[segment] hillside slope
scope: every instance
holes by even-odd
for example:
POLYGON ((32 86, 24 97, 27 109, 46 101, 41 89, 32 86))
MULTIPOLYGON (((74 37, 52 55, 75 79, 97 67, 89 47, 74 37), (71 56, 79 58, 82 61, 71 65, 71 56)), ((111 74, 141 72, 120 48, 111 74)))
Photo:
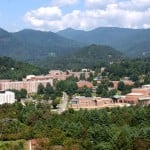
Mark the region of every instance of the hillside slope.
POLYGON ((46 72, 46 70, 44 70, 38 67, 36 67, 30 64, 22 62, 16 61, 11 58, 7 57, 0 57, 0 79, 5 79, 20 80, 27 75, 32 74, 36 74, 34 75, 41 74, 42 74, 46 72))
POLYGON ((74 69, 87 68, 91 68, 95 67, 100 66, 101 63, 106 62, 110 62, 114 60, 118 60, 122 58, 123 57, 122 53, 116 50, 111 47, 108 46, 98 45, 93 44, 91 45, 84 47, 73 53, 71 53, 59 59, 55 59, 51 60, 52 59, 46 59, 45 62, 42 62, 43 65, 49 67, 49 68, 66 69, 74 69))
POLYGON ((32 30, 28 29, 24 30, 14 33, 10 33, 2 29, 0 31, 0 55, 3 56, 7 56, 15 58, 19 60, 22 60, 30 62, 35 62, 42 59, 46 59, 44 58, 48 56, 55 57, 59 56, 58 57, 67 53, 75 50, 81 46, 79 43, 74 41, 60 36, 55 33, 51 32, 47 32, 32 30))
POLYGON ((99 44, 108 45, 115 48, 120 51, 127 54, 128 56, 139 57, 144 56, 142 57, 150 56, 150 29, 128 29, 124 28, 106 27, 102 27, 104 28, 99 28, 89 31, 85 31, 70 29, 68 29, 57 32, 57 34, 71 39, 74 40, 86 43, 87 44, 94 44, 92 43, 99 44), (144 55, 145 53, 146 51, 146 55, 144 55))

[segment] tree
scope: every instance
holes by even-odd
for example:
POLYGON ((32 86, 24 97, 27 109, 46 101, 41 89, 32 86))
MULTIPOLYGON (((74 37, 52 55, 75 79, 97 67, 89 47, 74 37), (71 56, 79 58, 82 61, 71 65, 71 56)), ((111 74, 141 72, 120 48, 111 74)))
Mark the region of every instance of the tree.
POLYGON ((150 74, 146 75, 144 80, 144 84, 150 84, 150 74))
POLYGON ((37 94, 44 94, 45 90, 45 89, 42 83, 41 82, 38 86, 38 89, 37 94))
POLYGON ((108 88, 106 84, 99 84, 99 85, 96 90, 96 94, 99 96, 106 97, 108 96, 108 88))
POLYGON ((125 90, 125 86, 124 82, 120 81, 118 84, 118 90, 122 91, 125 90))
POLYGON ((27 96, 27 90, 25 89, 21 89, 20 92, 21 98, 26 98, 27 96))
POLYGON ((85 73, 81 73, 83 74, 80 74, 80 80, 85 80, 85 73))
POLYGON ((128 131, 123 131, 125 130, 121 131, 121 132, 118 137, 116 141, 116 146, 117 150, 126 150, 130 149, 130 147, 131 139, 130 141, 129 136, 127 132, 128 131))
POLYGON ((70 96, 71 96, 77 92, 77 85, 75 81, 67 80, 65 82, 65 92, 70 96))
POLYGON ((52 101, 52 105, 54 109, 56 109, 58 104, 60 103, 60 98, 58 96, 56 99, 52 101))
POLYGON ((80 88, 78 92, 81 96, 90 97, 92 96, 92 90, 90 88, 84 87, 82 88, 80 88))
POLYGON ((50 96, 50 95, 54 93, 54 90, 50 83, 47 83, 46 86, 45 90, 45 94, 50 96))

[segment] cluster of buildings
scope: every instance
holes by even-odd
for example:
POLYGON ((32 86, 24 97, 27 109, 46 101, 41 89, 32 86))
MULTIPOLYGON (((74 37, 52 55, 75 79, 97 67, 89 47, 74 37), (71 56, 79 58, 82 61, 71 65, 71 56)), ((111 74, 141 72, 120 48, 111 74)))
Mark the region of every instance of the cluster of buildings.
POLYGON ((60 70, 53 70, 48 73, 50 74, 38 76, 33 75, 29 75, 21 81, 2 80, 0 80, 0 90, 4 91, 10 89, 15 89, 17 90, 26 89, 28 93, 36 93, 38 88, 38 86, 41 82, 45 87, 47 83, 50 83, 53 87, 53 81, 56 80, 66 80, 68 77, 73 76, 79 78, 80 78, 81 74, 85 73, 84 74, 87 79, 89 76, 89 72, 84 70, 80 72, 74 72, 70 71, 64 72, 60 70))
MULTIPOLYGON (((24 89, 26 89, 28 94, 32 93, 36 93, 38 89, 38 86, 41 82, 45 87, 47 83, 49 83, 53 86, 54 79, 55 80, 66 80, 68 77, 73 76, 78 78, 79 80, 83 73, 86 80, 90 75, 90 73, 94 74, 94 72, 90 70, 86 69, 82 69, 82 71, 78 72, 74 72, 69 70, 65 72, 60 70, 52 70, 46 75, 34 76, 36 75, 29 75, 25 78, 22 79, 22 81, 1 80, 0 81, 0 104, 7 103, 11 103, 15 102, 15 94, 12 92, 6 90, 13 89, 19 90, 24 89)), ((133 88, 131 92, 123 96, 115 96, 112 98, 91 97, 75 97, 71 100, 70 107, 75 109, 84 108, 99 108, 108 107, 125 106, 133 104, 137 104, 139 103, 143 105, 149 105, 150 103, 150 85, 144 85, 140 88, 133 88)), ((97 88, 90 82, 84 80, 80 80, 77 84, 78 88, 86 87, 91 88, 94 92, 97 88)), ((126 85, 130 85, 130 86, 134 84, 135 83, 130 80, 123 80, 124 84, 126 85)), ((113 85, 113 88, 116 89, 118 88, 119 81, 111 81, 113 85)), ((95 80, 99 81, 98 79, 95 80)))
POLYGON ((22 81, 18 81, 4 80, 0 80, 0 91, 7 91, 4 93, 5 92, 1 92, 2 95, 4 95, 0 100, 0 104, 6 103, 10 103, 14 102, 15 98, 12 100, 11 96, 6 96, 8 92, 7 90, 15 89, 16 90, 26 89, 28 94, 32 93, 36 93, 38 89, 38 87, 40 83, 44 85, 42 86, 46 86, 48 82, 49 83, 53 86, 53 81, 56 80, 66 80, 68 77, 73 76, 79 78, 83 73, 86 79, 87 78, 89 77, 89 70, 85 69, 83 69, 83 70, 79 72, 67 71, 66 72, 59 70, 52 70, 46 75, 34 76, 36 75, 29 75, 25 78, 22 79, 22 81), (8 97, 6 101, 6 99, 5 96, 8 97))
MULTIPOLYGON (((115 95, 114 97, 110 98, 95 97, 91 97, 77 96, 72 99, 70 104, 69 107, 77 110, 82 108, 91 109, 99 108, 112 107, 120 107, 134 105, 138 104, 145 105, 149 105, 150 103, 150 85, 144 85, 140 88, 133 88, 130 93, 127 94, 122 96, 120 95, 115 95)), ((117 88, 119 80, 118 82, 114 82, 114 88, 117 88)), ((131 85, 134 83, 129 81, 125 83, 127 84, 125 85, 131 85)), ((81 82, 83 83, 79 85, 83 85, 85 86, 90 84, 85 82, 81 82), (87 84, 84 84, 85 83, 87 84)), ((79 87, 81 86, 77 86, 79 87)), ((88 86, 90 87, 92 86, 88 86)))
POLYGON ((110 107, 118 107, 129 106, 129 104, 125 103, 115 103, 114 104, 113 99, 109 98, 95 97, 90 97, 79 96, 75 97, 72 99, 69 107, 75 109, 75 110, 82 109, 86 109, 84 108, 89 109, 103 108, 110 107))

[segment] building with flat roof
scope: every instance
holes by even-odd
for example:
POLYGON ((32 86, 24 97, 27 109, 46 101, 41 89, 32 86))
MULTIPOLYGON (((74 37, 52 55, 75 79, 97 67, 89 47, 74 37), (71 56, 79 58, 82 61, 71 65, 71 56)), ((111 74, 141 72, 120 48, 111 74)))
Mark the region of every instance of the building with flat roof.
POLYGON ((150 95, 150 88, 144 88, 146 87, 142 88, 133 88, 131 91, 131 93, 142 93, 144 95, 150 95))
POLYGON ((149 104, 149 100, 148 100, 150 96, 150 88, 147 84, 146 86, 144 85, 143 84, 142 88, 133 88, 131 91, 131 93, 126 94, 125 100, 123 100, 127 103, 134 104, 143 103, 144 105, 144 103, 148 105, 149 104), (145 101, 144 99, 145 97, 145 101))
POLYGON ((18 81, 4 80, 0 80, 0 90, 6 91, 4 90, 14 89, 18 90, 25 89, 27 90, 27 93, 36 93, 38 88, 38 86, 40 83, 44 85, 45 87, 47 83, 51 83, 49 84, 53 85, 53 79, 50 77, 46 75, 44 76, 45 75, 37 76, 33 75, 29 75, 25 78, 23 78, 23 81, 18 81))
POLYGON ((126 94, 126 97, 124 101, 125 103, 134 104, 138 104, 138 99, 143 96, 145 95, 141 93, 128 93, 130 94, 126 94))
POLYGON ((0 91, 0 105, 7 103, 10 104, 14 103, 16 101, 15 98, 15 93, 10 91, 0 91))
POLYGON ((81 97, 76 97, 71 100, 70 108, 77 109, 75 110, 82 109, 96 109, 110 107, 117 107, 128 106, 128 104, 122 103, 114 103, 112 99, 110 98, 93 97, 88 97, 80 96, 81 97))
POLYGON ((122 82, 126 85, 130 85, 128 86, 134 85, 134 82, 130 80, 123 80, 119 81, 111 81, 113 84, 113 86, 116 90, 118 87, 119 82, 122 82))
POLYGON ((78 82, 77 83, 78 88, 82 88, 85 87, 89 88, 93 88, 93 84, 91 82, 83 80, 81 80, 78 82))
POLYGON ((75 109, 86 108, 95 108, 102 107, 105 105, 103 104, 108 104, 112 103, 112 99, 106 98, 105 99, 100 97, 88 97, 80 96, 82 97, 77 97, 73 99, 72 99, 71 103, 71 107, 75 109))
POLYGON ((143 85, 142 88, 150 88, 150 84, 146 84, 148 85, 143 85))
POLYGON ((146 105, 150 105, 150 96, 142 96, 144 97, 139 97, 138 101, 139 103, 140 104, 144 106, 146 105))

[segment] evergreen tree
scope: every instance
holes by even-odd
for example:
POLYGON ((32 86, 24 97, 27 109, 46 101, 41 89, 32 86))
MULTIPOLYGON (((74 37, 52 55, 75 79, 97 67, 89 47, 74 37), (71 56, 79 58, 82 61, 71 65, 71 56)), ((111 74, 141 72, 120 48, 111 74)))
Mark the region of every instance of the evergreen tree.
POLYGON ((37 94, 44 94, 45 93, 45 89, 42 83, 41 82, 38 86, 37 94))

